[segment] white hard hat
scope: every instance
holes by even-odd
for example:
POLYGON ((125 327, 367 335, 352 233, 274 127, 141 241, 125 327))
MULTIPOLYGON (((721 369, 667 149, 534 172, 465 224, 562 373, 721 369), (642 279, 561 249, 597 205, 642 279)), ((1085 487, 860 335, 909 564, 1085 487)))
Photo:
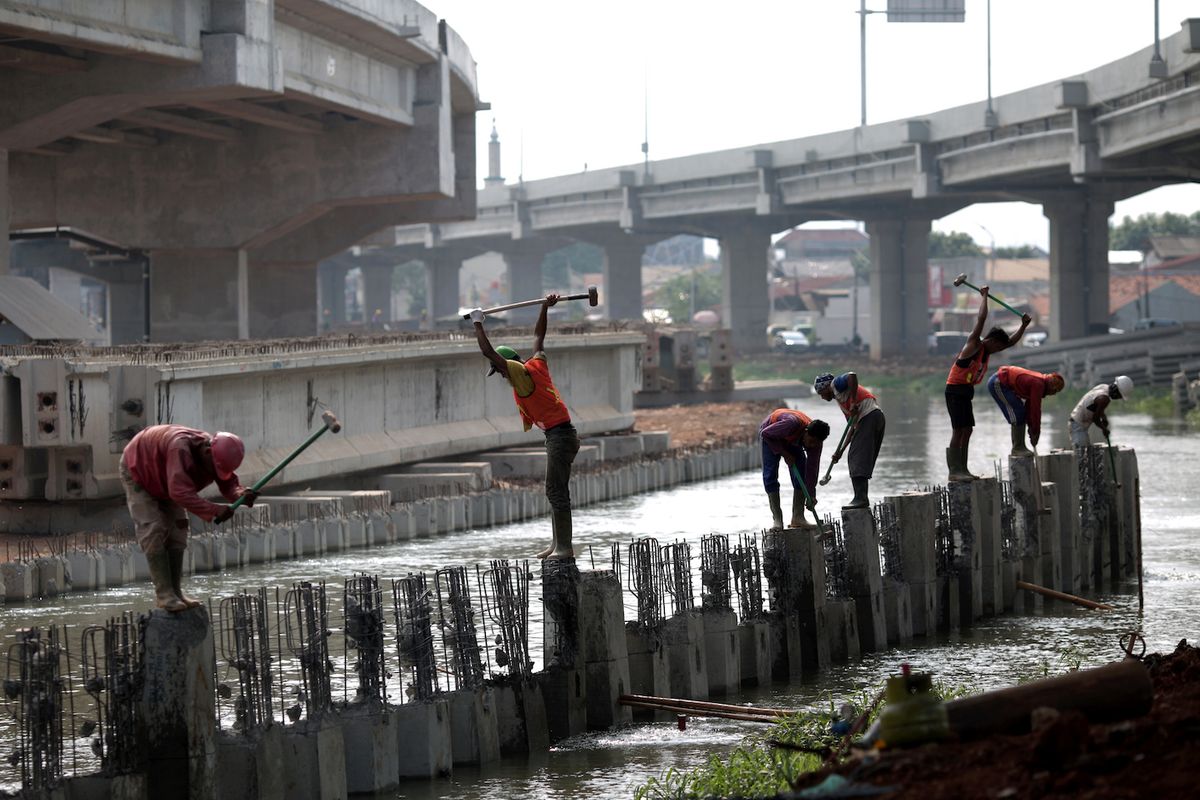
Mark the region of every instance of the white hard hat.
POLYGON ((1128 398, 1133 390, 1133 382, 1128 376, 1122 375, 1116 378, 1114 382, 1119 391, 1122 398, 1128 398))

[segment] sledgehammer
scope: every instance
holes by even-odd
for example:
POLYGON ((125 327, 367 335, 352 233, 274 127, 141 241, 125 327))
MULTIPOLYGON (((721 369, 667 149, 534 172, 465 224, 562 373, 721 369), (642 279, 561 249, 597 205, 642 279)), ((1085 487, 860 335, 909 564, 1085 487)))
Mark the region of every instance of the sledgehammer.
MULTIPOLYGON (((517 302, 485 309, 481 309, 484 314, 493 314, 503 311, 535 305, 539 305, 544 302, 544 297, 535 299, 517 302)), ((594 307, 598 305, 598 288, 594 286, 589 286, 586 293, 561 296, 559 300, 578 300, 587 299, 589 306, 594 307)), ((463 320, 471 319, 470 312, 462 315, 463 320)))
MULTIPOLYGON (((263 477, 255 483, 251 490, 256 493, 298 456, 328 430, 337 433, 341 431, 341 423, 331 411, 325 409, 321 416, 324 425, 314 432, 298 447, 274 467, 263 477)), ((243 504, 245 496, 238 498, 230 507, 231 511, 236 509, 243 504)))
MULTIPOLYGON (((964 272, 954 279, 953 285, 957 287, 963 285, 965 285, 979 292, 981 291, 978 287, 966 280, 966 274, 964 272)), ((989 293, 989 298, 1018 316, 1023 318, 1024 314, 994 295, 989 293)))

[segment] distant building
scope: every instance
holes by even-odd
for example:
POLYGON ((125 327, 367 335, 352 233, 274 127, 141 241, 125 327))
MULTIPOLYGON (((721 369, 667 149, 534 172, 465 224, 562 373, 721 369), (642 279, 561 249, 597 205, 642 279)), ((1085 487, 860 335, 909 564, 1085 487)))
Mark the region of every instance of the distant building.
POLYGON ((1200 237, 1190 236, 1156 235, 1150 237, 1150 248, 1145 257, 1145 265, 1148 269, 1170 261, 1193 256, 1200 256, 1200 237))
POLYGON ((1126 331, 1133 330, 1137 321, 1144 318, 1170 319, 1179 322, 1200 322, 1200 274, 1167 276, 1143 273, 1142 275, 1114 276, 1110 278, 1110 325, 1126 331))
POLYGON ((783 250, 784 261, 849 261, 855 253, 865 251, 869 245, 869 237, 853 228, 829 229, 795 228, 775 242, 775 248, 783 250))

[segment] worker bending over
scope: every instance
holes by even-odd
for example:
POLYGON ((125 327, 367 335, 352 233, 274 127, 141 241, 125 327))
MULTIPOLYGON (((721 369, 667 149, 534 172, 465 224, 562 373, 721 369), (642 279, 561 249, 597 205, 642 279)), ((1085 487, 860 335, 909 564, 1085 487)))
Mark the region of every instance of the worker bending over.
POLYGON ((819 375, 814 382, 814 391, 827 402, 836 399, 846 419, 853 421, 845 440, 832 456, 831 463, 837 463, 845 449, 849 448, 848 469, 854 491, 853 500, 843 508, 868 508, 870 504, 868 493, 869 483, 884 437, 886 420, 875 396, 859 384, 855 372, 847 372, 835 378, 830 372, 819 375))
POLYGON ((1036 448, 1040 437, 1040 422, 1042 398, 1060 392, 1066 383, 1059 373, 1045 374, 1014 366, 1003 366, 989 379, 988 386, 989 390, 1011 427, 1012 447, 1010 455, 1016 457, 1034 455, 1025 445, 1026 428, 1028 428, 1029 442, 1036 448))
POLYGON ((1091 425, 1095 423, 1106 437, 1111 433, 1106 411, 1111 401, 1127 398, 1133 390, 1133 381, 1127 376, 1122 375, 1117 377, 1111 384, 1100 384, 1087 391, 1076 405, 1068 418, 1068 428, 1073 447, 1086 447, 1090 445, 1089 434, 1091 425))
POLYGON ((189 532, 188 511, 202 519, 220 524, 233 516, 233 508, 202 499, 198 493, 215 482, 222 496, 231 503, 245 496, 244 505, 251 507, 259 495, 253 490, 242 486, 235 471, 244 458, 244 444, 238 436, 223 431, 213 434, 180 425, 155 425, 138 432, 123 450, 119 465, 119 472, 138 543, 146 557, 158 607, 170 612, 177 612, 199 605, 199 601, 184 594, 181 585, 183 560, 189 532))
POLYGON ((543 300, 536 325, 532 357, 523 361, 515 350, 506 346, 492 347, 483 326, 485 313, 477 308, 470 312, 480 350, 493 365, 487 375, 499 373, 511 385, 515 402, 526 432, 535 425, 544 431, 547 462, 545 482, 547 498, 551 507, 552 537, 551 545, 536 555, 540 558, 573 558, 573 527, 569 483, 572 465, 581 445, 566 406, 552 381, 544 348, 548 308, 558 303, 559 295, 551 293, 543 300))
POLYGON ((815 508, 817 479, 822 444, 830 432, 829 425, 820 419, 815 420, 798 410, 782 408, 772 412, 760 425, 760 437, 762 444, 762 463, 764 487, 768 497, 774 529, 782 529, 784 525, 780 499, 779 462, 781 458, 786 462, 793 489, 792 515, 789 528, 808 528, 814 526, 806 520, 804 514, 806 491, 810 510, 815 508), (797 473, 803 476, 804 489, 797 478, 797 473))
POLYGON ((969 441, 975 424, 973 413, 973 398, 976 385, 982 382, 987 373, 989 356, 1018 344, 1032 319, 1028 314, 1023 315, 1020 328, 1011 336, 998 326, 992 328, 981 339, 981 334, 988 315, 989 285, 980 287, 981 302, 974 327, 951 367, 945 387, 945 399, 952 426, 950 445, 945 452, 950 481, 970 481, 979 478, 968 470, 969 441))

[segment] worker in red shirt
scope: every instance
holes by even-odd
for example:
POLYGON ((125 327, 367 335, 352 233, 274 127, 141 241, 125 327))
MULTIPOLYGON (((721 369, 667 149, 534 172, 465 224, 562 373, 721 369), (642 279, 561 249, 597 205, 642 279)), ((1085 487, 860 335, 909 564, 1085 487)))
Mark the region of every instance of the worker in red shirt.
POLYGON ((203 499, 198 494, 215 481, 222 496, 231 503, 245 496, 245 506, 252 506, 258 495, 252 490, 241 485, 235 471, 244 457, 244 444, 238 436, 223 431, 213 434, 180 425, 155 425, 136 434, 123 451, 119 471, 138 542, 146 556, 155 590, 157 606, 173 613, 199 605, 199 601, 185 595, 181 589, 182 566, 189 528, 187 512, 218 524, 232 518, 233 508, 203 499))
POLYGON ((573 526, 569 483, 572 464, 580 448, 579 438, 566 406, 551 379, 544 346, 548 308, 558 303, 559 294, 550 293, 543 300, 536 326, 532 357, 523 361, 515 350, 504 345, 493 348, 483 327, 486 316, 478 307, 471 312, 479 348, 492 365, 488 375, 499 374, 511 385, 515 402, 526 432, 535 426, 544 431, 547 462, 545 482, 547 498, 551 507, 552 539, 550 546, 537 554, 538 558, 573 559, 573 526))
POLYGON ((1011 426, 1012 442, 1011 456, 1020 457, 1034 455, 1025 445, 1026 427, 1030 443, 1036 447, 1040 437, 1040 423, 1042 397, 1059 393, 1065 386, 1065 381, 1059 373, 1046 374, 1014 366, 1003 366, 988 380, 988 389, 1011 426))
POLYGON ((806 489, 810 509, 815 511, 817 480, 822 446, 830 431, 829 424, 794 409, 782 408, 772 412, 760 425, 763 479, 772 515, 774 529, 784 529, 780 498, 779 463, 781 458, 786 462, 793 489, 793 511, 789 528, 809 528, 814 526, 804 518, 806 489), (803 477, 805 490, 801 489, 797 473, 803 477))

